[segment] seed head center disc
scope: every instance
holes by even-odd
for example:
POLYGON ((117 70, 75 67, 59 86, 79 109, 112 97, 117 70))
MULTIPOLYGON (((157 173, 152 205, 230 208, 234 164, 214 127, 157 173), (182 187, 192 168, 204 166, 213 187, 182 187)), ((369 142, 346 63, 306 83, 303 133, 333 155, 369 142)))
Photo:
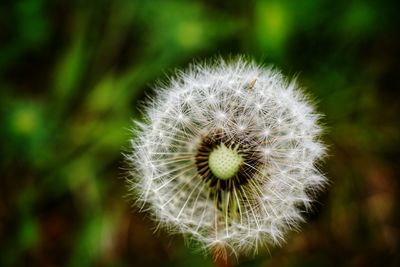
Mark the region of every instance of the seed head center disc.
POLYGON ((209 155, 208 162, 209 167, 212 173, 218 178, 222 180, 227 180, 235 176, 239 170, 243 162, 243 159, 236 149, 226 147, 225 144, 221 143, 222 144, 212 150, 209 155))

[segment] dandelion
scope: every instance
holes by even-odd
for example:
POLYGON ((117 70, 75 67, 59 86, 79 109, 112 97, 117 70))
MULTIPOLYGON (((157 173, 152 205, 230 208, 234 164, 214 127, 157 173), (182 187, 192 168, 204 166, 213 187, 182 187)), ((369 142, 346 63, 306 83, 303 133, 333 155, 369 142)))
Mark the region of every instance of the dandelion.
POLYGON ((183 233, 190 240, 197 240, 204 248, 226 254, 256 253, 260 246, 277 245, 282 243, 288 230, 298 227, 303 212, 309 209, 315 192, 322 188, 326 180, 316 166, 323 156, 325 148, 319 139, 321 134, 320 117, 313 109, 308 98, 302 93, 295 81, 289 81, 275 69, 263 67, 240 58, 229 62, 219 59, 213 64, 193 64, 186 71, 180 72, 166 84, 156 88, 157 94, 146 108, 144 124, 137 122, 136 138, 132 140, 133 152, 127 157, 133 168, 129 186, 134 193, 139 204, 163 226, 174 232, 183 233))

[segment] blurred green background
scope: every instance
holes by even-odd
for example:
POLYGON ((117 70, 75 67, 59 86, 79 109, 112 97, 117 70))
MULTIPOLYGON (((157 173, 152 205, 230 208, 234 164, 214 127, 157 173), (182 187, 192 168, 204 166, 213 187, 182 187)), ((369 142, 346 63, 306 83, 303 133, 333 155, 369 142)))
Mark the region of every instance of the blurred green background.
POLYGON ((153 234, 155 224, 130 207, 124 182, 126 170, 121 152, 128 149, 132 119, 140 119, 139 104, 147 94, 152 94, 152 84, 177 68, 185 67, 195 59, 244 54, 261 63, 276 65, 291 77, 299 74, 299 81, 318 101, 319 111, 325 114, 324 122, 328 128, 325 138, 330 147, 330 155, 322 169, 330 179, 330 186, 319 198, 301 231, 290 235, 282 248, 271 248, 255 257, 241 259, 241 266, 400 266, 399 150, 400 146, 399 113, 400 46, 398 4, 394 1, 324 1, 320 0, 298 1, 211 1, 131 1, 127 0, 69 1, 17 0, 1 2, 0 10, 0 266, 214 266, 212 260, 196 253, 185 246, 181 236, 169 236, 164 230, 153 234))

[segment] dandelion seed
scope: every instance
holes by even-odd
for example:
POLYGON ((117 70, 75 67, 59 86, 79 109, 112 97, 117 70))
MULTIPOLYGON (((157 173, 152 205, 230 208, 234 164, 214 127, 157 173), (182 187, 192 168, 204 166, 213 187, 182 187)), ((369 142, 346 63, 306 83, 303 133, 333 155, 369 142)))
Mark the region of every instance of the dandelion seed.
POLYGON ((319 140, 321 128, 318 124, 319 117, 295 83, 287 81, 278 71, 239 59, 229 62, 220 59, 212 65, 192 65, 186 72, 180 72, 166 85, 157 89, 157 95, 146 110, 146 122, 138 124, 137 137, 132 141, 133 151, 128 157, 133 169, 129 185, 137 200, 160 224, 199 242, 206 248, 235 254, 257 252, 260 246, 281 244, 288 229, 298 228, 298 223, 302 221, 302 212, 311 206, 312 194, 322 188, 326 181, 315 165, 324 155, 325 147, 319 140))

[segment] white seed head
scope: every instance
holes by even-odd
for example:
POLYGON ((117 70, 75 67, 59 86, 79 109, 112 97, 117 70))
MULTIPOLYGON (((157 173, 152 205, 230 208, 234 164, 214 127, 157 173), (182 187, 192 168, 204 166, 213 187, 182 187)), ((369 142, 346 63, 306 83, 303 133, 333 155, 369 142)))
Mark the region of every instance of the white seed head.
POLYGON ((316 164, 324 155, 325 147, 320 141, 321 128, 318 124, 319 116, 294 81, 287 81, 277 70, 266 68, 240 58, 229 62, 220 59, 212 64, 194 64, 188 70, 181 72, 167 84, 156 88, 157 94, 145 110, 145 123, 137 123, 136 136, 132 141, 133 152, 127 156, 132 168, 132 176, 129 180, 129 186, 139 204, 143 207, 163 226, 174 232, 184 233, 190 240, 200 241, 204 248, 216 249, 234 254, 256 252, 260 245, 281 244, 288 229, 297 227, 302 220, 302 213, 310 207, 313 194, 325 185, 326 179, 317 169, 316 164))

